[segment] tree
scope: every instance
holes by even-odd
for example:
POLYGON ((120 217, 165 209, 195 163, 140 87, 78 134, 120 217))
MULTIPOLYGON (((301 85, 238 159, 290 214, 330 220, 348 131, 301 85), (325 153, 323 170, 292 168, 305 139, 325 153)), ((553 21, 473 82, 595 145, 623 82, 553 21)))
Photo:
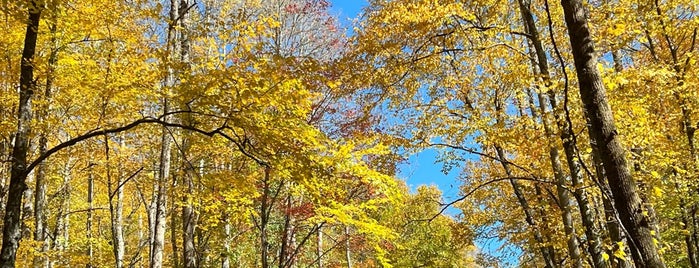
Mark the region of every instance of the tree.
POLYGON ((629 233, 634 261, 637 266, 646 267, 665 267, 656 247, 652 233, 655 228, 644 211, 637 191, 637 187, 628 167, 625 154, 620 142, 611 109, 607 101, 606 92, 597 64, 597 58, 589 29, 587 23, 586 13, 581 1, 575 0, 565 0, 561 2, 563 6, 580 89, 580 95, 590 123, 590 130, 597 145, 614 200, 615 206, 624 227, 629 233))

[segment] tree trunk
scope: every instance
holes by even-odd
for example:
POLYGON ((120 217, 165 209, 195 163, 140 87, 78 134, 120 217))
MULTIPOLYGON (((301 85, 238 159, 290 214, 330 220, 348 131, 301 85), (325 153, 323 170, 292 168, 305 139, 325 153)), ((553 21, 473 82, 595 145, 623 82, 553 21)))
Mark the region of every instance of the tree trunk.
MULTIPOLYGON (((183 243, 182 247, 183 251, 183 260, 185 268, 193 268, 197 267, 197 253, 195 245, 196 214, 194 208, 194 184, 193 179, 195 171, 188 159, 188 155, 191 141, 187 132, 183 134, 182 150, 181 154, 183 172, 183 186, 186 187, 182 212, 183 243)), ((189 50, 188 25, 188 20, 189 0, 181 0, 178 12, 179 16, 180 44, 180 60, 185 66, 189 64, 189 50)), ((192 125, 193 121, 190 114, 186 114, 183 120, 185 124, 192 125)))
MULTIPOLYGON (((546 246, 542 246, 545 242, 542 234, 535 219, 534 219, 532 210, 521 189, 521 185, 515 180, 510 180, 514 192, 517 199, 525 214, 525 220, 534 234, 534 238, 539 247, 546 268, 553 268, 557 266, 554 260, 555 251, 551 245, 546 246)), ((499 146, 495 146, 498 158, 506 172, 507 176, 512 177, 513 174, 508 163, 503 149, 499 146)))
MULTIPOLYGON (((119 166, 116 180, 113 184, 111 177, 111 165, 109 155, 108 137, 105 136, 106 173, 109 198, 110 226, 112 242, 112 249, 115 259, 115 267, 119 268, 123 268, 123 263, 125 248, 123 234, 123 171, 122 173, 123 167, 119 166)), ((122 138, 120 141, 120 147, 124 147, 122 138)))
MULTIPOLYGON (((535 240, 538 244, 542 244, 545 242, 544 237, 539 229, 533 215, 533 212, 521 189, 521 185, 515 180, 510 180, 514 192, 525 214, 525 219, 534 233, 535 240)), ((555 254, 554 250, 552 246, 540 247, 545 266, 546 268, 556 267, 555 254)), ((513 174, 505 156, 505 152, 499 145, 495 145, 497 156, 499 161, 502 165, 505 172, 508 177, 513 177, 513 174)), ((561 178, 560 162, 558 159, 558 151, 551 147, 549 149, 550 159, 554 168, 554 172, 557 180, 561 178)), ((530 111, 535 118, 539 116, 538 112, 534 106, 532 94, 529 94, 530 111)), ((570 253, 571 245, 571 237, 567 232, 571 230, 566 230, 566 233, 569 238, 567 245, 570 253)), ((564 221, 568 218, 571 222, 570 214, 565 215, 565 211, 563 215, 564 221)), ((499 113, 501 111, 500 104, 496 103, 496 109, 499 113)), ((547 133, 549 132, 548 127, 548 122, 543 122, 547 133)), ((502 123, 502 117, 498 115, 497 117, 498 123, 502 123)), ((558 190, 566 191, 557 186, 558 190)), ((573 242, 577 245, 577 239, 573 242)), ((559 193, 559 198, 561 198, 560 191, 559 193)), ((542 122, 545 120, 542 116, 542 122)), ((540 97, 538 101, 542 101, 540 97)), ((539 191, 538 186, 536 191, 539 191)))
POLYGON ((582 258, 579 248, 578 239, 575 231, 572 213, 573 203, 570 192, 566 187, 566 179, 560 160, 560 152, 550 140, 553 134, 549 124, 549 120, 546 116, 545 108, 546 104, 545 98, 540 94, 538 93, 541 117, 547 139, 549 139, 549 156, 553 170, 559 204, 561 211, 561 215, 567 242, 568 252, 574 267, 582 268, 582 258))
MULTIPOLYGON (((602 245, 599 232, 595 225, 595 218, 589 204, 590 204, 583 186, 584 185, 579 164, 574 160, 577 156, 571 128, 573 126, 568 126, 561 117, 554 92, 549 90, 548 95, 548 99, 554 115, 556 123, 560 132, 560 138, 563 143, 564 151, 569 168, 574 190, 573 194, 578 204, 586 234, 588 243, 588 250, 593 260, 593 266, 597 268, 606 268, 606 262, 602 254, 602 245)), ((530 43, 534 50, 540 73, 544 79, 544 83, 547 87, 551 85, 548 61, 540 39, 538 30, 532 13, 528 5, 524 3, 524 0, 519 0, 519 5, 525 25, 526 32, 529 34, 530 43)), ((547 130, 547 136, 553 135, 546 123, 544 99, 539 93, 539 103, 545 130, 547 130)), ((559 199, 564 203, 559 193, 559 199)))
POLYGON ((87 213, 86 230, 87 248, 88 264, 85 266, 88 268, 92 268, 93 254, 93 236, 92 232, 93 218, 93 213, 94 205, 93 207, 94 189, 94 185, 93 172, 91 168, 88 175, 87 198, 88 208, 87 213))
POLYGON ((656 248, 651 232, 654 228, 644 214, 640 198, 637 192, 636 185, 629 170, 624 152, 619 139, 610 107, 608 103, 603 82, 597 66, 597 58, 594 52, 594 47, 587 23, 586 13, 581 0, 561 0, 563 7, 580 88, 580 94, 586 111, 590 119, 590 129, 597 144, 614 200, 614 204, 625 228, 630 234, 630 238, 635 249, 632 254, 637 267, 649 267, 654 268, 665 267, 656 248))
POLYGON ((70 208, 71 188, 70 183, 71 177, 70 164, 71 160, 69 159, 64 166, 63 177, 63 183, 60 196, 62 200, 58 213, 56 226, 54 232, 54 243, 53 247, 59 251, 63 251, 67 249, 69 245, 69 234, 68 230, 70 223, 70 213, 69 215, 70 208))
MULTIPOLYGON (((153 227, 152 237, 150 268, 159 268, 163 267, 163 253, 165 241, 167 214, 168 187, 170 176, 171 154, 171 142, 170 131, 163 126, 161 134, 160 160, 158 170, 157 188, 154 207, 155 211, 153 227)), ((179 16, 179 0, 171 0, 170 4, 167 47, 169 51, 168 59, 172 59, 172 56, 176 54, 179 49, 176 23, 179 16)), ((176 79, 174 70, 172 64, 172 60, 168 60, 167 65, 167 75, 165 83, 165 91, 170 91, 174 85, 176 79)), ((167 98, 163 98, 163 108, 164 114, 169 113, 171 108, 167 98)), ((167 116, 162 119, 167 122, 170 120, 167 116)))
POLYGON ((33 63, 37 41, 40 18, 42 10, 41 1, 30 1, 28 11, 28 18, 21 61, 17 130, 14 141, 14 146, 12 152, 10 178, 7 201, 3 221, 3 229, 2 248, 0 252, 0 268, 15 267, 16 255, 21 237, 21 226, 20 217, 23 193, 27 188, 26 182, 27 172, 27 152, 29 148, 29 142, 30 126, 32 118, 31 98, 36 87, 36 83, 34 79, 34 67, 33 63))
POLYGON ((270 189, 269 180, 270 176, 269 172, 270 172, 269 168, 265 168, 264 170, 263 191, 261 204, 260 223, 260 248, 262 268, 269 268, 269 264, 268 260, 269 254, 269 246, 267 230, 269 219, 269 209, 272 207, 268 204, 270 197, 271 192, 270 189))
POLYGON ((350 233, 349 226, 345 226, 344 228, 345 238, 345 256, 347 264, 347 268, 351 268, 353 267, 352 263, 351 252, 350 233))
POLYGON ((224 217, 225 222, 224 227, 224 243, 223 247, 224 251, 222 255, 222 263, 221 267, 224 268, 230 268, 230 260, 232 237, 231 230, 232 228, 229 217, 227 216, 224 217))
MULTIPOLYGON (((47 221, 46 194, 47 190, 46 171, 45 163, 42 163, 37 166, 35 173, 34 218, 35 224, 34 239, 40 246, 38 254, 35 255, 33 262, 33 268, 49 267, 48 257, 44 256, 50 244, 46 241, 48 232, 46 225, 47 221)), ((46 123, 47 116, 51 108, 50 104, 55 74, 55 68, 58 50, 56 36, 57 15, 52 11, 52 19, 48 24, 51 36, 51 49, 48 61, 48 66, 45 89, 43 97, 46 106, 40 108, 37 113, 38 121, 46 123)), ((39 136, 39 155, 46 153, 48 144, 48 130, 50 126, 45 125, 39 136)))
POLYGON ((323 237, 322 226, 320 223, 317 228, 317 250, 316 254, 317 256, 318 268, 323 268, 323 237))

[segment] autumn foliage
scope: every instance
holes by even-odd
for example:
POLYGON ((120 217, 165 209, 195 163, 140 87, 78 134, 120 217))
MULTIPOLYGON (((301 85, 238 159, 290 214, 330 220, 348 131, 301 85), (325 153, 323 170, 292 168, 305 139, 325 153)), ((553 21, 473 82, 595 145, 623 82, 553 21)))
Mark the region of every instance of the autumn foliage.
POLYGON ((352 26, 341 24, 327 0, 245 0, 98 1, 28 0, 0 2, 0 211, 3 233, 0 267, 378 267, 699 267, 699 156, 695 134, 699 124, 699 74, 696 68, 699 2, 691 0, 644 1, 518 0, 501 1, 371 0, 352 26), (442 171, 459 174, 459 196, 445 200, 438 187, 406 185, 401 170, 410 156, 425 150, 437 150, 442 171))

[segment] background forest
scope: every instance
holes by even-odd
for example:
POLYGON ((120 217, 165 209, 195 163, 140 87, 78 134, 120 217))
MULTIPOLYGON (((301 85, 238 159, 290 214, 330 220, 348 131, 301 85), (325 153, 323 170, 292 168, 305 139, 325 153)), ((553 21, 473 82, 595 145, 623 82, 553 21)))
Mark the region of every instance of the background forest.
POLYGON ((699 1, 691 0, 500 0, 370 0, 350 30, 345 28, 327 0, 129 0, 117 1, 25 0, 0 2, 0 213, 2 220, 0 267, 282 267, 622 267, 699 267, 699 157, 694 133, 699 126, 699 76, 696 66, 699 1), (441 171, 458 173, 460 197, 446 200, 436 186, 409 187, 398 174, 409 157, 425 150, 438 150, 441 171))

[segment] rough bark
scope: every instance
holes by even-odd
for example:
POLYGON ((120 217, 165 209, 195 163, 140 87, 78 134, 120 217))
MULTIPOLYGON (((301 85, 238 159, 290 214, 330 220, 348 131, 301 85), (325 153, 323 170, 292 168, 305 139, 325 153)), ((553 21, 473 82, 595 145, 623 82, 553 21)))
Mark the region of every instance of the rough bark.
POLYGON ((28 11, 28 18, 21 61, 20 74, 17 130, 15 135, 11 161, 10 181, 7 200, 3 220, 3 243, 0 252, 0 268, 15 267, 16 255, 21 237, 21 226, 20 217, 23 193, 27 188, 26 182, 27 174, 27 153, 30 141, 29 136, 32 117, 31 99, 37 84, 34 79, 34 68, 33 61, 35 54, 40 19, 42 10, 41 1, 30 1, 28 11))
POLYGON ((561 0, 562 4, 574 59, 580 89, 580 93, 584 108, 590 119, 590 127, 597 144, 614 200, 614 204, 636 250, 632 251, 632 255, 637 267, 649 267, 656 268, 665 266, 658 252, 651 233, 653 229, 648 218, 644 215, 642 206, 635 182, 628 168, 625 153, 618 136, 611 109, 608 103, 605 90, 597 64, 597 57, 594 52, 594 47, 587 23, 586 13, 581 0, 561 0))
MULTIPOLYGON (((562 117, 558 107, 556 97, 553 91, 548 91, 548 100, 555 118, 555 121, 560 133, 560 138, 563 143, 564 152, 569 169, 572 183, 574 188, 573 195, 577 202, 580 211, 585 232, 588 244, 588 250, 593 261, 593 267, 600 268, 604 268, 607 264, 602 254, 602 245, 599 232, 595 225, 595 217, 592 210, 586 193, 579 164, 575 160, 577 156, 571 127, 566 124, 562 117)), ((530 3, 525 4, 525 0, 519 0, 519 5, 525 25, 526 32, 529 34, 530 43, 534 50, 537 66, 546 86, 551 85, 548 61, 539 36, 534 17, 529 7, 530 3)), ((542 115, 545 115, 544 100, 540 93, 539 103, 543 121, 547 136, 553 135, 547 124, 547 119, 542 115)), ((563 206, 564 200, 559 193, 559 198, 563 206)), ((558 155, 558 152, 550 152, 551 155, 558 155)))

